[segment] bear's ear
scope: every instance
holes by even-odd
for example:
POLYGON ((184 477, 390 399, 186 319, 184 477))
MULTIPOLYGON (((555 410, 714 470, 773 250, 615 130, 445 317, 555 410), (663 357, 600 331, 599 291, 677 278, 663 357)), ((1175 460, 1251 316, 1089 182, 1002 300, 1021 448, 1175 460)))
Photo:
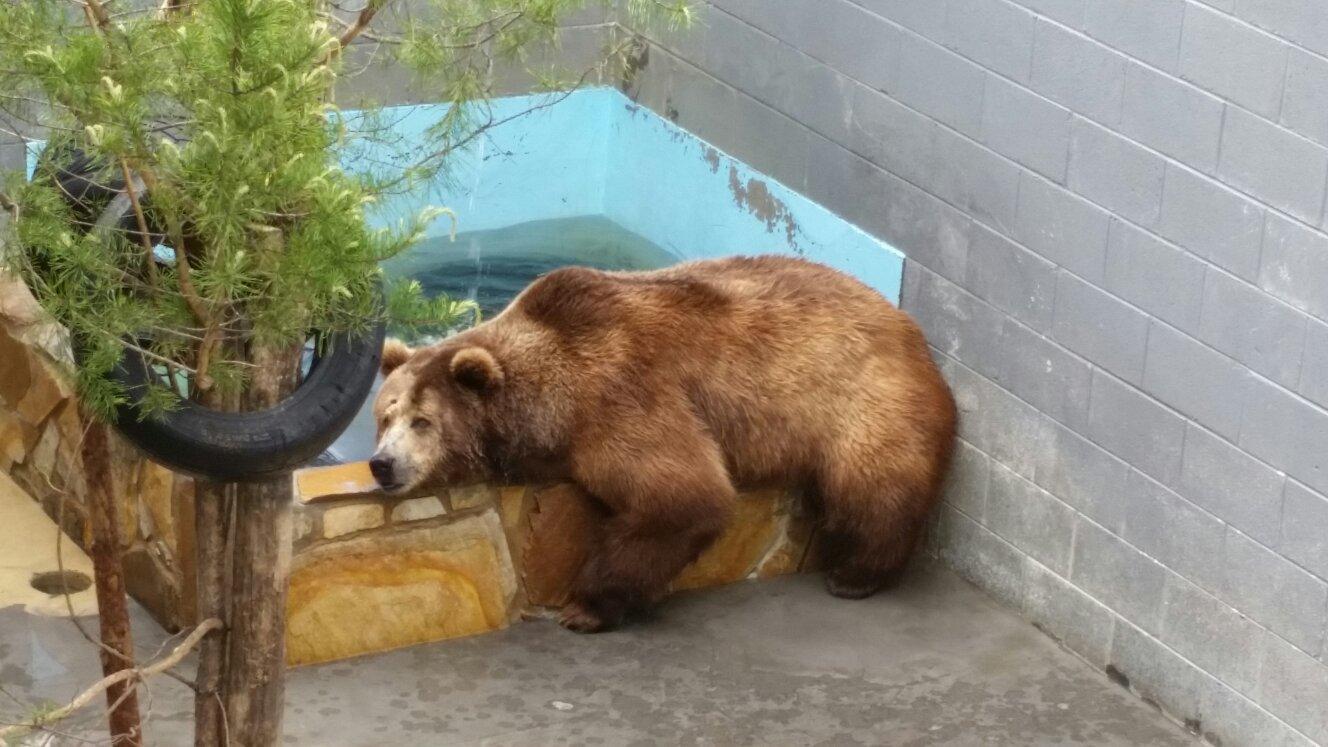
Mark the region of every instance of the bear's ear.
POLYGON ((451 362, 450 369, 453 376, 458 383, 477 392, 491 391, 501 385, 504 379, 503 369, 491 353, 482 347, 468 347, 462 349, 455 354, 451 362))
POLYGON ((414 355, 415 351, 398 339, 392 338, 386 340, 381 355, 380 370, 384 376, 390 375, 395 370, 405 363, 414 355))

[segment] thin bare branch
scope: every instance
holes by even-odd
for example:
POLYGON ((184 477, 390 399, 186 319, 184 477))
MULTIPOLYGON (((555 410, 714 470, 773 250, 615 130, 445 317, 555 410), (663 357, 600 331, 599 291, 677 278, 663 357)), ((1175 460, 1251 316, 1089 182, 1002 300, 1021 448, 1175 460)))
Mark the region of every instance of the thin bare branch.
POLYGON ((223 628, 222 622, 216 618, 209 618, 202 622, 167 656, 150 665, 122 670, 100 680, 85 690, 66 705, 22 723, 0 729, 0 740, 12 739, 45 728, 50 724, 56 723, 79 711, 112 686, 121 683, 138 683, 178 665, 209 632, 223 628))

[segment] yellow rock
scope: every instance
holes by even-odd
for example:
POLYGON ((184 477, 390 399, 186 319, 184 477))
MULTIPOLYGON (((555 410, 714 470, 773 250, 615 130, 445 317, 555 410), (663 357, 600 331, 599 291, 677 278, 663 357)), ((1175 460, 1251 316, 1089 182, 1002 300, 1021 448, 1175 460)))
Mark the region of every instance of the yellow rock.
POLYGON ((18 414, 27 422, 38 425, 49 416, 57 405, 70 397, 71 393, 59 380, 50 368, 33 355, 30 362, 31 380, 26 393, 17 405, 18 414))
POLYGON ((327 509, 323 515, 323 537, 329 539, 381 526, 384 522, 384 508, 377 504, 357 504, 353 505, 338 506, 327 509))
POLYGON ((435 496, 422 497, 404 500, 392 508, 391 515, 393 523, 420 521, 438 517, 447 512, 441 500, 435 496))
POLYGON ((755 569, 781 531, 781 524, 785 520, 786 498, 782 491, 759 491, 741 495, 729 526, 723 535, 692 564, 688 566, 672 584, 674 590, 694 589, 725 584, 747 578, 755 569))
POLYGON ((0 408, 0 465, 5 466, 0 471, 7 471, 11 464, 24 461, 27 454, 22 426, 16 414, 6 408, 0 408))
POLYGON ((28 390, 31 379, 29 364, 33 354, 25 345, 2 328, 0 328, 0 402, 6 403, 11 408, 16 407, 28 390))
POLYGON ((504 627, 509 619, 516 584, 498 514, 490 511, 440 526, 423 526, 311 548, 296 557, 290 585, 287 626, 287 662, 296 665, 332 660, 424 642, 475 634, 504 627))
POLYGON ((460 511, 469 509, 496 505, 500 494, 496 488, 487 484, 481 483, 474 485, 455 487, 450 490, 451 503, 453 510, 460 511))
POLYGON ((294 473, 294 486, 296 499, 305 503, 328 501, 341 497, 371 494, 378 492, 378 485, 369 470, 367 462, 353 462, 334 466, 301 469, 294 473))
POLYGON ((176 531, 173 510, 174 474, 169 470, 154 463, 145 461, 139 479, 137 489, 141 515, 150 517, 152 537, 163 541, 174 557, 176 553, 176 531))
POLYGON ((784 520, 777 537, 773 545, 758 563, 754 573, 757 578, 767 578, 799 572, 801 563, 806 555, 812 532, 812 520, 789 515, 784 520))

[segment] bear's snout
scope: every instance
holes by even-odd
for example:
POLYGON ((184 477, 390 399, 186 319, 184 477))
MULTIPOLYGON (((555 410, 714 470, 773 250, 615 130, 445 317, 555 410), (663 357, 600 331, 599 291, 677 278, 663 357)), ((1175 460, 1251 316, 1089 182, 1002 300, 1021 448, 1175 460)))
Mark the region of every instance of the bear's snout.
POLYGON ((385 456, 380 453, 374 455, 369 461, 369 468, 372 475, 380 486, 389 490, 398 486, 394 471, 395 460, 389 456, 385 456))

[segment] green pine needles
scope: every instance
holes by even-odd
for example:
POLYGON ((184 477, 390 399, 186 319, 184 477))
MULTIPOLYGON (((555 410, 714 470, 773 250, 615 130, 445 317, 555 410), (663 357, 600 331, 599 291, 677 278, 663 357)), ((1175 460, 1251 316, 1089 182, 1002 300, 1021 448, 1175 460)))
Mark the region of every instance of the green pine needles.
MULTIPOLYGON (((69 330, 80 352, 73 373, 85 406, 108 419, 125 394, 106 376, 129 347, 191 384, 186 389, 164 384, 147 397, 147 411, 159 410, 202 390, 235 391, 246 381, 252 345, 295 344, 312 331, 362 331, 385 315, 398 324, 448 329, 473 321, 479 310, 468 301, 425 297, 415 282, 384 285, 379 263, 408 249, 440 211, 431 210, 387 231, 368 228, 365 211, 385 193, 420 188, 445 175, 450 155, 496 124, 483 103, 495 92, 496 71, 522 68, 553 91, 611 75, 626 61, 630 38, 585 70, 540 69, 533 61, 557 45, 559 22, 587 0, 394 0, 373 0, 350 10, 321 0, 166 0, 158 8, 136 0, 0 0, 0 126, 44 136, 50 149, 77 147, 95 159, 98 182, 128 182, 134 229, 90 225, 66 204, 45 160, 32 181, 11 173, 0 189, 0 205, 11 214, 1 263, 22 276, 46 310, 69 330), (339 117, 335 94, 340 83, 357 74, 373 75, 384 66, 405 66, 425 99, 452 105, 427 135, 425 148, 394 141, 372 106, 355 118, 339 117), (339 165, 346 152, 368 147, 383 156, 369 173, 347 173, 339 165)), ((687 3, 659 0, 604 1, 641 23, 684 24, 690 20, 687 3)))

